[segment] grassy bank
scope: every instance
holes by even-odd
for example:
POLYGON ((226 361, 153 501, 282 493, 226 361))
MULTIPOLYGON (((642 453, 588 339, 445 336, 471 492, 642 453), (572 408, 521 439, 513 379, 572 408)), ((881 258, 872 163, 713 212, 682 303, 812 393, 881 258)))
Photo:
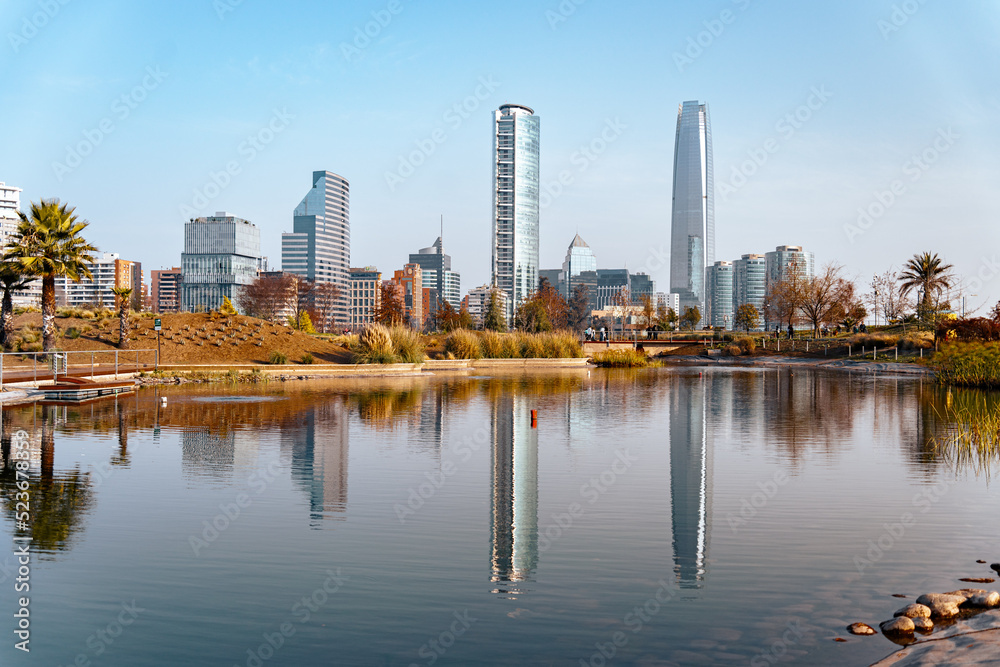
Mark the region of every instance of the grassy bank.
POLYGON ((489 331, 472 331, 460 329, 450 333, 445 340, 444 347, 446 358, 455 359, 524 359, 547 358, 577 358, 585 356, 579 341, 575 334, 568 332, 558 332, 530 334, 521 332, 501 333, 489 331))
POLYGON ((647 357, 643 352, 627 348, 625 349, 609 349, 600 351, 593 355, 592 359, 595 364, 602 367, 623 368, 645 367, 649 363, 647 357))
POLYGON ((1000 343, 992 342, 990 343, 951 343, 943 345, 940 351, 934 356, 933 361, 938 370, 937 377, 940 382, 951 385, 989 389, 1000 389, 1000 343))

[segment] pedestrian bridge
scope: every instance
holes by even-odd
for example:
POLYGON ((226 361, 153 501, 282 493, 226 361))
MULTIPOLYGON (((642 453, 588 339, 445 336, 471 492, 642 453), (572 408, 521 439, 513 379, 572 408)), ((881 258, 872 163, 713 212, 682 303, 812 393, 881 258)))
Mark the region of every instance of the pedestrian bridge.
POLYGON ((610 341, 606 342, 600 341, 586 341, 582 343, 584 353, 588 358, 600 351, 610 349, 642 349, 647 356, 654 356, 663 353, 680 353, 696 354, 705 347, 701 341, 678 341, 638 339, 636 340, 610 341))

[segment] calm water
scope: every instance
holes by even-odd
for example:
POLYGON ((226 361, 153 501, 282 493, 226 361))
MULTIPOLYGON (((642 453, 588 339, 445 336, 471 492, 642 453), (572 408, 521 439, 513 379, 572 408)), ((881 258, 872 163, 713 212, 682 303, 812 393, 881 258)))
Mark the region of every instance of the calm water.
POLYGON ((19 407, 3 410, 3 544, 30 535, 30 655, 14 649, 15 547, 0 550, 2 665, 577 665, 624 664, 648 665, 753 664, 865 665, 896 648, 881 636, 834 643, 847 623, 888 619, 901 602, 889 595, 956 589, 958 577, 989 574, 975 559, 998 560, 997 494, 984 470, 937 455, 928 440, 946 429, 939 415, 948 397, 921 380, 783 370, 654 369, 638 372, 575 371, 531 377, 447 378, 146 389, 134 396, 81 407, 19 407), (16 529, 12 447, 22 429, 29 439, 31 526, 16 529))

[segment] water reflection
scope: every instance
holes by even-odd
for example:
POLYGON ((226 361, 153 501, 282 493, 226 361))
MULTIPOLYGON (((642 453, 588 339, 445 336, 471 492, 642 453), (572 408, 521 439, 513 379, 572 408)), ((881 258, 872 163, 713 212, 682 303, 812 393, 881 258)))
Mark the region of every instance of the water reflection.
POLYGON ((538 562, 538 453, 537 430, 531 427, 531 408, 526 395, 505 393, 494 397, 491 403, 492 492, 491 497, 491 581, 498 584, 494 592, 516 597, 524 589, 518 584, 529 580, 538 562))
POLYGON ((343 519, 347 506, 349 436, 345 396, 331 396, 324 404, 314 405, 294 415, 281 429, 281 446, 283 453, 290 455, 292 464, 291 478, 305 493, 309 500, 311 526, 319 528, 323 519, 343 519))
MULTIPOLYGON (((704 377, 700 374, 675 377, 669 403, 670 472, 671 512, 675 578, 682 588, 701 588, 706 577, 712 510, 712 471, 713 449, 707 430, 706 412, 708 387, 715 391, 731 383, 731 378, 721 378, 721 382, 713 383, 712 376, 704 377)), ((720 401, 716 405, 731 405, 731 401, 720 401)))

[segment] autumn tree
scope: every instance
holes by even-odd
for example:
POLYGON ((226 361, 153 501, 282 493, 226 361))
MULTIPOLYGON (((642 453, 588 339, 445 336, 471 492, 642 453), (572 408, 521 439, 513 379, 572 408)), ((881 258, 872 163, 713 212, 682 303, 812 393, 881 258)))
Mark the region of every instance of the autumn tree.
POLYGON ((532 297, 521 303, 515 311, 514 326, 517 330, 533 333, 551 331, 553 327, 542 299, 532 297))
POLYGON ((652 328, 656 321, 656 308, 649 293, 641 296, 641 315, 643 326, 646 328, 652 328))
POLYGON ((679 318, 676 312, 673 308, 669 308, 662 304, 657 311, 657 317, 658 325, 665 330, 673 330, 679 318))
POLYGON ((803 286, 806 279, 805 272, 798 262, 793 261, 788 264, 781 278, 776 281, 769 281, 766 288, 765 309, 765 317, 768 322, 773 322, 790 327, 798 321, 803 295, 803 286))
POLYGON ((590 309, 588 290, 587 285, 577 285, 572 289, 572 294, 567 307, 567 326, 575 331, 582 331, 586 326, 589 319, 590 309))
POLYGON ((701 314, 699 308, 695 306, 686 308, 684 313, 680 319, 682 329, 693 330, 701 319, 701 314))
POLYGON ((819 274, 801 281, 798 299, 798 306, 805 321, 812 325, 814 336, 819 336, 821 325, 838 321, 856 301, 854 283, 841 276, 842 267, 832 263, 825 266, 819 274))
POLYGON ((612 328, 613 329, 615 321, 620 319, 622 328, 622 333, 624 334, 627 318, 632 305, 631 293, 627 285, 622 285, 612 296, 611 302, 612 328))
POLYGON ((380 286, 380 293, 378 301, 372 308, 371 317, 375 322, 388 326, 402 325, 405 320, 405 304, 401 286, 389 281, 383 281, 380 286))
POLYGON ((294 278, 289 274, 277 275, 266 275, 259 276, 251 283, 242 287, 237 296, 237 303, 239 307, 246 315, 273 322, 290 301, 292 292, 294 288, 293 284, 294 278))
POLYGON ((734 328, 738 329, 742 327, 747 333, 752 329, 756 329, 760 327, 760 314, 756 307, 752 304, 747 303, 739 306, 735 314, 734 321, 734 328))
POLYGON ((552 327, 557 329, 564 328, 567 324, 567 305, 566 301, 563 297, 550 283, 547 278, 542 277, 539 281, 539 290, 528 299, 533 299, 539 301, 546 313, 548 320, 552 327))
POLYGON ((448 332, 461 328, 460 321, 460 315, 447 300, 442 300, 441 304, 433 316, 434 323, 436 328, 441 331, 448 332))
POLYGON ((312 310, 313 324, 320 333, 330 333, 334 329, 336 310, 340 300, 340 289, 333 282, 317 282, 314 287, 312 293, 312 310))

